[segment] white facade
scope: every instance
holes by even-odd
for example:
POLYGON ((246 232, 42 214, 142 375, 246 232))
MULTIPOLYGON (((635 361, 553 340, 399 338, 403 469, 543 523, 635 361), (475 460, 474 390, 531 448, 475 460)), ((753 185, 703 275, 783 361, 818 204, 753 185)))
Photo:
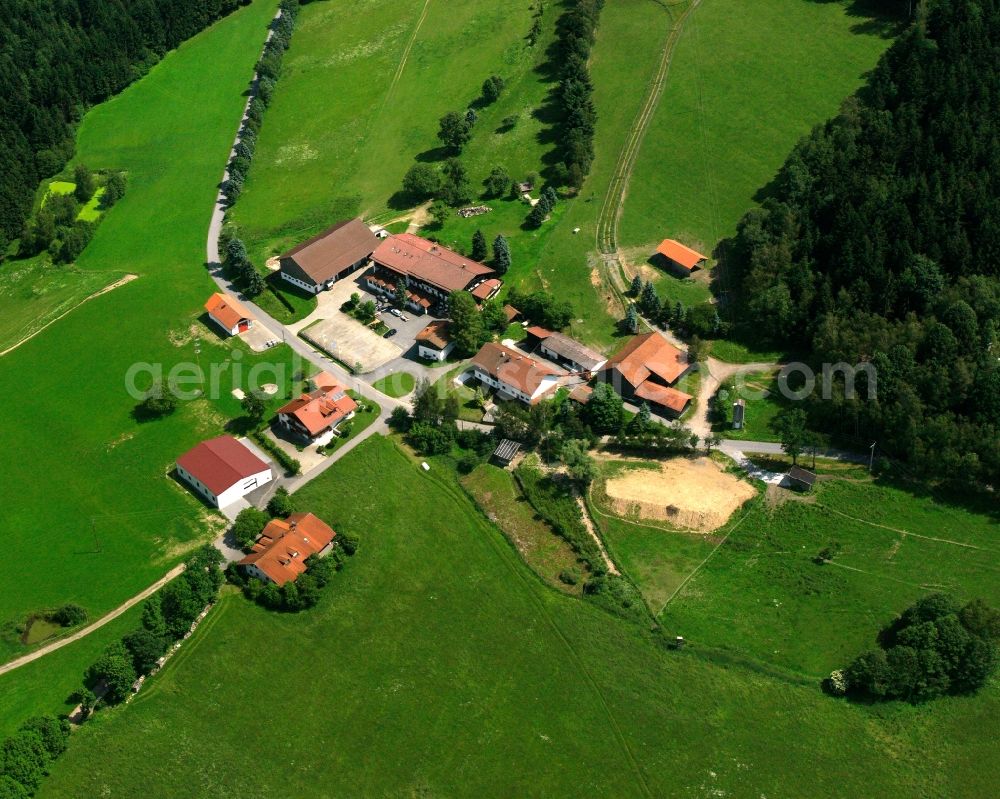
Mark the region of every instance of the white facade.
MULTIPOLYGON (((209 318, 221 329, 231 336, 239 335, 242 332, 246 332, 240 330, 239 324, 235 327, 229 328, 217 318, 213 314, 209 313, 209 318)), ((253 327, 253 320, 241 320, 246 322, 246 331, 253 327)))
POLYGON ((440 362, 443 362, 454 348, 454 342, 449 342, 444 349, 438 349, 418 342, 418 353, 419 357, 440 362))
POLYGON ((291 276, 282 269, 281 274, 282 278, 287 281, 300 288, 313 294, 317 294, 324 289, 330 287, 326 285, 318 286, 298 279, 291 276))
POLYGON ((526 404, 530 404, 547 393, 555 389, 558 385, 557 377, 551 376, 543 377, 539 385, 531 395, 505 382, 494 377, 477 365, 473 365, 474 376, 483 383, 497 389, 526 404))
POLYGON ((274 478, 270 468, 241 480, 216 495, 212 491, 193 475, 178 464, 176 466, 178 475, 213 505, 219 508, 225 508, 259 487, 268 483, 274 478))
POLYGON ((554 361, 568 366, 572 371, 581 372, 590 372, 594 373, 600 371, 606 362, 606 360, 600 362, 589 369, 583 365, 576 362, 571 359, 552 350, 546 346, 546 341, 542 340, 539 347, 540 352, 547 357, 554 361))

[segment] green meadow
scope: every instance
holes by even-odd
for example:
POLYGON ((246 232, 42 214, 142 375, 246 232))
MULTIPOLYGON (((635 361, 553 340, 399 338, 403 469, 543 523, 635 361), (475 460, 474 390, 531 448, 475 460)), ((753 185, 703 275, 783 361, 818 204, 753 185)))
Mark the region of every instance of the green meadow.
POLYGON ((73 308, 89 296, 123 276, 122 272, 101 270, 85 271, 73 266, 53 266, 43 256, 10 262, 0 274, 0 352, 12 347, 73 308))
MULTIPOLYGON (((277 2, 266 1, 242 9, 181 46, 140 81, 86 115, 78 131, 77 157, 95 169, 124 169, 129 175, 128 195, 107 216, 77 264, 76 297, 127 271, 139 279, 85 304, 0 360, 0 383, 10 388, 0 395, 0 411, 6 421, 0 430, 0 505, 0 538, 7 552, 10 576, 0 587, 0 623, 17 621, 29 612, 71 601, 85 606, 93 619, 161 577, 191 546, 215 535, 219 520, 167 475, 176 456, 203 438, 221 433, 229 420, 243 413, 229 390, 248 387, 251 366, 264 360, 240 344, 224 341, 202 323, 202 304, 214 287, 204 268, 206 230, 216 189, 255 60, 277 2), (126 391, 126 375, 136 362, 162 364, 165 375, 177 363, 226 367, 218 396, 184 403, 171 418, 140 424, 131 415, 137 400, 126 391), (90 275, 104 276, 83 288, 90 275)), ((38 283, 37 313, 52 315, 65 301, 46 310, 46 279, 69 277, 48 271, 38 283)), ((275 404, 291 389, 292 368, 280 380, 264 374, 259 382, 281 382, 275 404)), ((21 319, 3 320, 13 335, 35 323, 21 309, 21 319)), ((266 355, 267 362, 290 363, 291 350, 277 347, 266 355)), ((16 656, 19 646, 3 641, 0 658, 16 656)), ((136 387, 146 388, 150 377, 140 377, 136 387)))
POLYGON ((634 170, 620 226, 620 245, 654 247, 663 237, 677 238, 709 255, 720 238, 733 234, 740 216, 754 204, 758 191, 772 179, 797 140, 838 111, 845 98, 857 89, 890 41, 893 25, 878 15, 878 5, 867 0, 755 0, 703 0, 685 22, 674 53, 665 90, 648 129, 634 170))
MULTIPOLYGON (((814 682, 738 665, 697 641, 676 653, 641 628, 546 586, 532 575, 505 539, 475 508, 448 471, 437 463, 426 473, 389 440, 375 437, 337 464, 298 495, 302 505, 331 520, 336 529, 361 535, 361 547, 313 611, 299 614, 269 613, 233 593, 223 600, 208 630, 199 632, 130 706, 104 712, 80 730, 39 791, 42 797, 162 795, 206 796, 454 795, 775 796, 815 797, 876 794, 982 796, 993 777, 982 765, 996 759, 996 740, 974 732, 997 708, 995 686, 978 698, 941 701, 933 708, 871 708, 826 698, 814 682), (290 689, 275 694, 275 675, 290 689), (265 712, 255 698, 271 696, 265 712)), ((828 651, 857 638, 833 617, 794 633, 828 651)), ((724 626, 740 596, 715 593, 715 625, 724 626)))

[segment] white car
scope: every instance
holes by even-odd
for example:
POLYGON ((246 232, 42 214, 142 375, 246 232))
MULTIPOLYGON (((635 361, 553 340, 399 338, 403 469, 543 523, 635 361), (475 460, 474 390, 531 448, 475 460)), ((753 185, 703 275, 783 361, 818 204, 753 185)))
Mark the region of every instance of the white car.
POLYGON ((392 308, 390 311, 391 314, 401 319, 405 320, 400 310, 396 308, 392 308))
POLYGON ((409 320, 408 319, 405 315, 400 312, 400 313, 397 314, 399 318, 402 322, 406 322, 409 320))

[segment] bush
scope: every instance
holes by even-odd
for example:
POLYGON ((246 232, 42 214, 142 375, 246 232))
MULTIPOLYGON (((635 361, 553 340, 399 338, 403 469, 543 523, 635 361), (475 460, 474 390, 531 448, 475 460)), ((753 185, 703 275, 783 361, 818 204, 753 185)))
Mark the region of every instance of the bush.
POLYGON ((458 471, 463 474, 470 474, 481 462, 481 457, 474 453, 470 452, 461 456, 457 464, 458 471))
POLYGON ((232 530, 236 542, 244 549, 250 549, 256 541, 269 520, 266 513, 250 506, 240 511, 235 520, 232 530))
POLYGON ((482 88, 482 97, 486 104, 491 104, 497 100, 501 95, 505 86, 505 81, 500 77, 496 75, 492 75, 484 81, 482 88))
POLYGON ((112 207, 124 196, 126 188, 126 181, 124 175, 118 172, 113 172, 107 179, 104 192, 101 198, 101 207, 105 210, 112 207))
POLYGON ((103 698, 108 704, 118 704, 126 699, 137 676, 131 655, 120 640, 108 646, 104 653, 86 672, 86 683, 92 690, 103 684, 107 688, 103 698))
POLYGON ((176 411, 178 402, 176 397, 158 380, 146 394, 144 399, 137 405, 134 414, 140 420, 148 420, 161 418, 170 415, 176 411))
POLYGON ((408 411, 402 406, 396 406, 391 413, 388 422, 389 427, 398 432, 407 432, 410 428, 412 421, 408 411))
POLYGON ((419 453, 427 455, 444 454, 449 452, 454 441, 455 433, 455 425, 443 424, 438 426, 425 422, 415 422, 411 427, 407 435, 407 440, 419 453))
POLYGON ((63 627, 71 627, 83 623, 87 618, 87 613, 84 608, 76 604, 68 603, 55 610, 49 617, 51 621, 63 627))
POLYGON ((268 513, 273 517, 286 517, 295 511, 295 502, 293 496, 283 487, 279 487, 269 502, 267 508, 268 513))
POLYGON ((437 194, 441 187, 441 177, 439 173, 432 165, 425 163, 417 163, 408 170, 403 180, 403 190, 413 199, 417 201, 425 200, 437 194))

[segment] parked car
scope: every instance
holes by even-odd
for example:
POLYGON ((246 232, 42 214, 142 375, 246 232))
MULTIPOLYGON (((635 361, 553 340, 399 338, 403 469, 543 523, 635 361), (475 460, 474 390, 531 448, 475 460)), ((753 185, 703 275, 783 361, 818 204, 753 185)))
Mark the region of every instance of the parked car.
POLYGON ((401 321, 406 322, 408 321, 408 319, 405 315, 400 312, 398 315, 401 321))
POLYGON ((390 313, 394 316, 398 316, 401 320, 403 317, 403 312, 398 309, 400 308, 394 308, 388 313, 390 313))
POLYGON ((382 338, 391 338, 396 335, 396 328, 391 327, 382 334, 382 338))

